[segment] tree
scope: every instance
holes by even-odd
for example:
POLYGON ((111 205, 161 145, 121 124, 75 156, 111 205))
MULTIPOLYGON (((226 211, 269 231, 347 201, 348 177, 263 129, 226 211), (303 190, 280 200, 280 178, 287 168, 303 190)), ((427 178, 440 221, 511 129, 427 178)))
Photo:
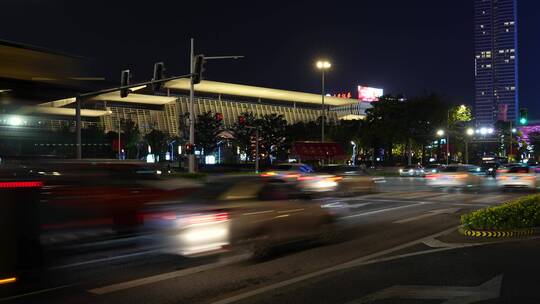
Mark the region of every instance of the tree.
POLYGON ((252 112, 244 112, 239 116, 243 117, 243 122, 237 121, 232 125, 230 130, 234 136, 234 143, 239 149, 241 153, 247 156, 246 160, 251 158, 250 147, 251 149, 252 140, 254 137, 254 130, 251 128, 258 126, 258 122, 256 118, 252 112))
POLYGON ((165 133, 156 129, 151 129, 153 130, 144 136, 145 140, 147 144, 151 147, 152 151, 153 154, 160 155, 165 151, 166 151, 167 137, 165 133))
POLYGON ((139 158, 141 138, 140 130, 135 122, 129 119, 125 120, 121 120, 120 124, 122 132, 121 137, 124 143, 126 152, 126 158, 133 158, 134 156, 138 159, 139 158))
POLYGON ((260 134, 259 132, 260 140, 259 145, 261 153, 265 154, 265 158, 270 158, 270 156, 276 158, 283 155, 288 146, 286 144, 286 131, 287 121, 285 120, 283 115, 274 114, 266 114, 260 119, 258 121, 258 125, 260 129, 260 134))
POLYGON ((195 137, 197 146, 203 149, 205 155, 212 153, 216 149, 220 134, 223 130, 223 124, 222 120, 217 118, 210 110, 197 116, 197 119, 195 125, 195 137))

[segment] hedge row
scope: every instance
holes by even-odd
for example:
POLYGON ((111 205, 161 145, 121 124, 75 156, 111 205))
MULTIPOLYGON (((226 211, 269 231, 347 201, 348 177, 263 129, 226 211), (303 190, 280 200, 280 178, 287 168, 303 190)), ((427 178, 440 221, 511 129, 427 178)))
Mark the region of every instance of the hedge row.
POLYGON ((536 227, 540 227, 540 195, 529 195, 531 196, 522 197, 512 201, 503 204, 499 206, 478 210, 468 214, 462 215, 461 219, 461 223, 466 229, 483 230, 504 230, 536 227))

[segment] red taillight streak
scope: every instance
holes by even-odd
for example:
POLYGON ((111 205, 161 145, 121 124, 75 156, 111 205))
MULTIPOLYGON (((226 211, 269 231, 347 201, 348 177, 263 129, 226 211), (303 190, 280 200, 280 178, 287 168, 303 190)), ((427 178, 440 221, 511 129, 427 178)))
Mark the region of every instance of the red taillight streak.
POLYGON ((315 178, 310 176, 309 176, 306 176, 302 177, 298 177, 298 179, 299 181, 312 180, 315 178))
POLYGON ((43 186, 43 182, 39 181, 20 181, 16 182, 0 182, 0 188, 34 188, 41 187, 43 186))
POLYGON ((426 175, 426 179, 436 179, 440 176, 437 174, 428 174, 430 175, 426 175))
POLYGON ((197 224, 214 222, 218 222, 225 221, 229 219, 229 217, 228 213, 218 213, 216 214, 209 214, 192 216, 187 219, 187 221, 191 224, 197 224))

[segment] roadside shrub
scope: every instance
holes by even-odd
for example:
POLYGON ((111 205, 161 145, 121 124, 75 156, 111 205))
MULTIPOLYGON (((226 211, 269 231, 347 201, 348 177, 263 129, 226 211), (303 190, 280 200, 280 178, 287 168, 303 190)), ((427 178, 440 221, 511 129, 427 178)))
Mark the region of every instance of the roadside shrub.
POLYGON ((461 216, 461 223, 466 229, 487 230, 502 230, 528 228, 540 226, 540 195, 530 195, 505 203, 501 205, 478 210, 461 216))

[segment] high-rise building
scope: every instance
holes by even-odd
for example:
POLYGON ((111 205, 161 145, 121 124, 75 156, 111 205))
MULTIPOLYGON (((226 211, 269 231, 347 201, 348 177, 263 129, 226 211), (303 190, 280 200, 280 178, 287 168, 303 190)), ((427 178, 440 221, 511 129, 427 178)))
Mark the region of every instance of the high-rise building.
POLYGON ((517 13, 516 0, 475 0, 475 113, 477 124, 482 127, 492 125, 498 120, 510 120, 516 123, 518 110, 518 65, 517 42, 517 13))

